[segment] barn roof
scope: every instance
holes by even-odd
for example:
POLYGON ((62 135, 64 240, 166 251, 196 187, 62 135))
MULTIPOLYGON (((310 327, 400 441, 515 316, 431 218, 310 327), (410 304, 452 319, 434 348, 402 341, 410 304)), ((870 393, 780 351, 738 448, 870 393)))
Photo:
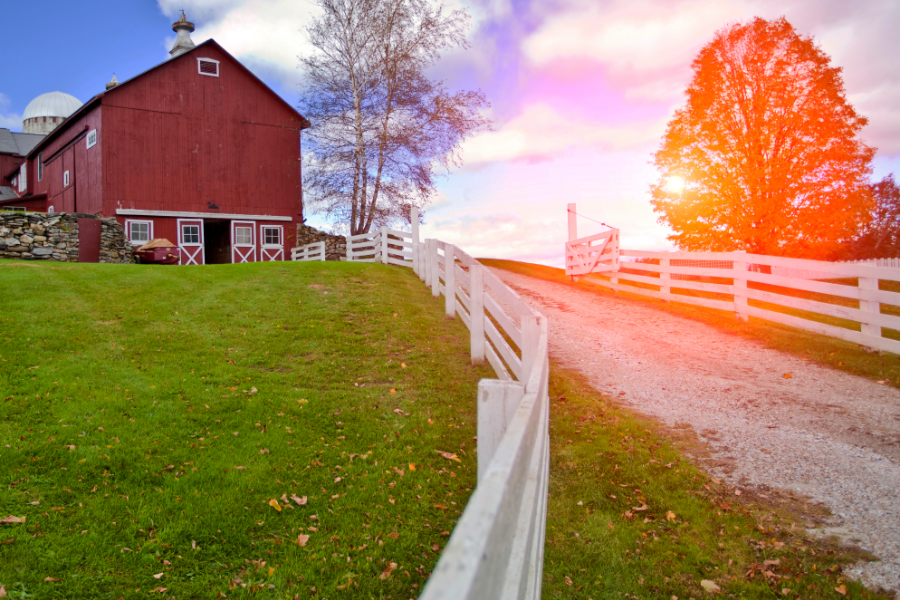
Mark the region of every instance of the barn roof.
POLYGON ((12 132, 8 129, 0 128, 0 153, 26 156, 45 136, 41 134, 31 134, 12 132))
POLYGON ((206 46, 212 46, 218 49, 235 64, 253 79, 274 98, 298 116, 301 130, 311 127, 311 123, 283 98, 276 93, 243 64, 229 53, 211 37, 210 39, 175 57, 154 66, 147 70, 121 82, 116 86, 104 92, 97 94, 86 102, 55 129, 34 146, 29 152, 29 157, 34 154, 43 146, 56 137, 70 125, 76 119, 99 103, 106 94, 113 94, 122 87, 157 69, 189 55, 206 46))
POLYGON ((0 186, 0 202, 7 200, 13 199, 17 199, 18 195, 14 192, 13 188, 6 186, 0 186))

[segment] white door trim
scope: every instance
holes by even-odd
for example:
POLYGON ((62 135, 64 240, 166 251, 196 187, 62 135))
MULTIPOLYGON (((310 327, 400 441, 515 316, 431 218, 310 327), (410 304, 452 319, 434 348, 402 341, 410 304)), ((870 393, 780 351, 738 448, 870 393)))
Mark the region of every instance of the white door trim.
POLYGON ((203 227, 204 223, 203 219, 177 219, 177 231, 178 243, 180 251, 180 264, 185 265, 200 265, 205 264, 204 241, 203 227), (199 232, 199 244, 195 243, 185 244, 183 240, 183 225, 194 225, 198 226, 199 232))
POLYGON ((232 255, 232 264, 236 264, 250 262, 256 262, 256 239, 255 223, 251 221, 244 221, 232 220, 231 225, 232 255), (235 231, 237 226, 241 226, 248 227, 251 232, 251 242, 249 245, 245 244, 237 244, 235 231))
POLYGON ((283 226, 277 225, 260 225, 260 235, 261 261, 284 261, 284 230, 283 226), (282 244, 265 244, 264 228, 279 229, 279 238, 282 244))

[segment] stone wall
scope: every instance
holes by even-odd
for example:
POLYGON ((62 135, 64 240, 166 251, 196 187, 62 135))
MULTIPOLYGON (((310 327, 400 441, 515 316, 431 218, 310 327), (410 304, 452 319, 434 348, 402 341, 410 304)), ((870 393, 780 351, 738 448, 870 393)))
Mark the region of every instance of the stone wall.
MULTIPOLYGON (((79 246, 78 218, 98 218, 93 215, 57 213, 40 213, 0 212, 0 257, 33 260, 53 260, 65 262, 78 262, 79 246)), ((132 247, 126 242, 124 228, 113 218, 102 218, 99 263, 129 263, 132 259, 132 247)))
POLYGON ((326 260, 345 260, 346 256, 346 238, 342 236, 333 235, 323 232, 311 227, 302 224, 297 226, 297 247, 301 247, 306 245, 323 241, 325 242, 326 260))

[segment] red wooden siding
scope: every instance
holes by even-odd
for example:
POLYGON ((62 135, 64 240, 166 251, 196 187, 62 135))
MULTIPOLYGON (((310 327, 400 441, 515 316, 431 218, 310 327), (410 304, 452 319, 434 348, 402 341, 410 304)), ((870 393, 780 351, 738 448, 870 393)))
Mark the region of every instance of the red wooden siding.
MULTIPOLYGON (((65 130, 41 149, 40 155, 44 158, 43 176, 41 181, 37 180, 37 154, 28 162, 29 178, 33 185, 34 193, 48 193, 47 205, 54 207, 55 212, 77 212, 92 214, 104 211, 103 202, 103 168, 102 153, 103 143, 102 120, 102 106, 96 105, 88 110, 67 126, 65 130), (97 144, 90 149, 86 148, 85 132, 97 129, 97 144), (70 173, 70 185, 65 188, 63 184, 63 174, 67 169, 70 173)), ((114 211, 105 211, 106 216, 114 215, 114 211)))
POLYGON ((214 214, 269 214, 292 217, 299 222, 302 198, 300 188, 300 126, 299 116, 218 47, 207 43, 106 94, 103 98, 105 180, 104 213, 112 214, 118 208, 200 212, 214 214), (198 56, 220 61, 219 77, 199 75, 197 65, 198 56), (208 203, 214 203, 219 209, 210 211, 208 203))
POLYGON ((17 165, 24 161, 23 157, 18 157, 6 154, 0 154, 0 185, 5 186, 12 186, 6 177, 17 165))

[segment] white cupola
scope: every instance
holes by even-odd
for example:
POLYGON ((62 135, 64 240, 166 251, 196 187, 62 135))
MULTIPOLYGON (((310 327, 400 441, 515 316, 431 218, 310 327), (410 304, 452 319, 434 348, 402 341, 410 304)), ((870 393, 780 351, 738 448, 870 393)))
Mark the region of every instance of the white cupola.
POLYGON ((187 21, 184 11, 182 11, 182 15, 178 22, 173 24, 172 29, 178 34, 174 45, 169 54, 174 58, 194 48, 195 46, 194 42, 191 40, 190 33, 194 31, 195 27, 193 23, 187 21))

